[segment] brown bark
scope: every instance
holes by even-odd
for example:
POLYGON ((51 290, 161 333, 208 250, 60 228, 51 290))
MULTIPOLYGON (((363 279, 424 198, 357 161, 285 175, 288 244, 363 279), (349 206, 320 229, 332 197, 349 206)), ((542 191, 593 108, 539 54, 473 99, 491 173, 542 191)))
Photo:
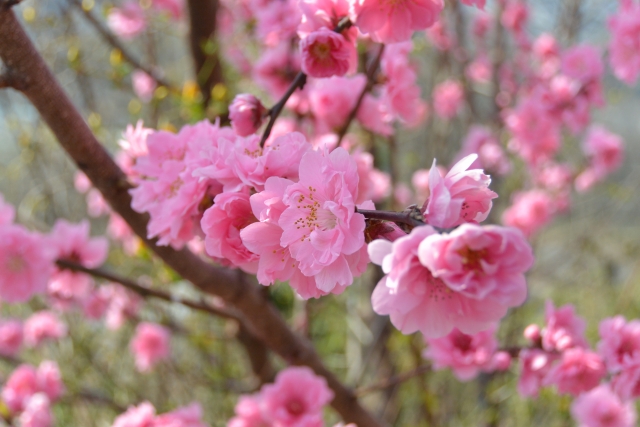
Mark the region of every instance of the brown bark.
POLYGON ((372 427, 382 425, 361 406, 352 390, 346 387, 325 367, 309 341, 297 335, 291 330, 275 308, 260 291, 258 287, 246 282, 240 273, 210 265, 186 249, 180 250, 155 245, 155 240, 146 239, 147 216, 134 212, 130 206, 131 198, 128 192, 130 187, 125 176, 97 140, 60 86, 26 34, 12 11, 0 11, 0 57, 8 69, 22 80, 21 90, 39 112, 65 150, 101 193, 111 206, 166 264, 203 291, 220 296, 226 303, 236 307, 246 317, 248 331, 290 364, 307 366, 326 379, 335 396, 332 405, 341 415, 345 421, 355 423, 360 427, 372 427))

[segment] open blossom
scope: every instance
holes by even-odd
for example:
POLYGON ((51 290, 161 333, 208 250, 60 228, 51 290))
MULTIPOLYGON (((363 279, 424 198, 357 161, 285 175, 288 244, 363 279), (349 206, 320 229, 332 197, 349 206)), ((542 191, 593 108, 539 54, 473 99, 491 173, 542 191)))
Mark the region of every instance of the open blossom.
POLYGON ((440 117, 444 119, 452 119, 458 114, 462 106, 464 99, 464 91, 462 86, 458 81, 452 80, 448 80, 441 83, 435 87, 433 95, 433 105, 435 113, 440 117))
POLYGON ((263 414, 261 407, 261 397, 259 393, 255 395, 241 395, 234 409, 236 415, 228 421, 227 427, 257 427, 269 425, 263 414))
POLYGON ((262 410, 266 419, 275 426, 300 427, 306 426, 313 427, 319 427, 323 426, 322 417, 322 409, 333 399, 333 393, 328 387, 324 378, 315 375, 309 367, 289 367, 278 374, 274 383, 263 386, 260 393, 262 410))
POLYGON ((25 344, 29 347, 36 347, 42 343, 45 339, 58 339, 67 335, 67 326, 53 312, 47 311, 40 311, 30 316, 24 323, 24 338, 25 344))
MULTIPOLYGON (((392 243, 386 240, 375 240, 367 246, 372 262, 382 266, 385 275, 377 285, 372 295, 372 305, 375 312, 382 315, 389 315, 393 325, 405 334, 421 331, 427 338, 443 337, 456 328, 467 334, 472 334, 490 328, 498 320, 505 315, 510 303, 521 303, 525 295, 505 304, 490 295, 482 299, 471 296, 450 287, 431 272, 419 258, 420 245, 438 235, 431 226, 415 227, 409 235, 399 238, 392 243)), ((527 292, 523 289, 518 292, 527 292)))
POLYGON ((29 364, 23 364, 16 368, 10 376, 2 390, 2 399, 12 412, 21 412, 28 404, 29 400, 37 393, 43 393, 51 402, 60 397, 64 390, 64 386, 62 382, 57 364, 54 362, 44 360, 37 369, 29 364))
POLYGON ((576 186, 578 190, 584 191, 593 185, 593 183, 603 180, 607 175, 619 168, 623 160, 623 144, 622 140, 619 136, 608 131, 604 128, 600 126, 595 125, 590 128, 582 145, 583 152, 589 160, 589 166, 576 180, 576 186))
POLYGON ((556 204, 553 198, 545 191, 536 189, 536 190, 515 193, 513 196, 513 204, 503 212, 502 222, 508 226, 517 228, 521 230, 525 236, 530 237, 551 221, 556 210, 556 204))
POLYGON ((634 85, 640 73, 640 4, 629 2, 627 6, 621 8, 617 14, 609 18, 608 26, 609 26, 611 37, 609 44, 609 61, 616 77, 629 85, 634 85))
POLYGON ((527 397, 536 397, 539 391, 557 356, 539 349, 523 349, 519 355, 521 371, 517 386, 518 393, 522 396, 527 397))
POLYGON ((261 103, 255 96, 248 94, 238 94, 229 106, 229 116, 233 130, 238 136, 247 136, 256 132, 262 123, 264 114, 266 110, 261 103))
POLYGON ((213 257, 229 261, 232 265, 240 268, 249 273, 255 273, 257 269, 258 256, 248 250, 244 245, 240 237, 241 230, 248 225, 256 221, 251 209, 248 191, 236 192, 224 192, 215 197, 213 206, 205 211, 201 222, 201 226, 205 235, 205 246, 207 254, 213 257))
POLYGON ((125 412, 117 417, 111 427, 153 427, 153 424, 155 416, 155 409, 151 403, 147 402, 144 402, 136 407, 131 407, 125 412))
POLYGON ((139 371, 144 372, 151 370, 154 365, 160 361, 169 357, 170 349, 170 333, 168 329, 162 326, 153 323, 143 322, 138 325, 134 336, 130 344, 131 350, 135 357, 136 366, 139 371))
POLYGON ((131 39, 143 31, 147 25, 144 11, 137 1, 129 1, 121 8, 112 8, 107 17, 107 23, 109 27, 116 35, 125 39, 131 39))
POLYGON ((335 32, 330 29, 323 27, 309 34, 301 40, 300 45, 302 62, 301 64, 303 72, 312 77, 321 78, 330 77, 335 75, 342 76, 349 70, 352 56, 353 46, 340 34, 335 32))
POLYGON ((603 384, 592 390, 583 394, 576 399, 571 406, 571 413, 573 417, 578 423, 580 427, 632 427, 636 425, 637 414, 632 401, 623 401, 611 391, 609 385, 603 384))
MULTIPOLYGON (((76 263, 87 268, 97 268, 106 260, 108 251, 108 240, 103 237, 90 238, 90 223, 85 220, 77 224, 73 224, 59 218, 55 224, 49 236, 50 245, 54 249, 56 259, 76 263)), ((67 269, 57 268, 51 278, 48 288, 51 293, 62 298, 70 298, 75 297, 82 298, 86 296, 93 281, 89 275, 67 269)))
POLYGON ((562 352, 568 349, 577 347, 586 348, 588 345, 585 337, 586 321, 582 318, 576 315, 573 305, 566 305, 556 309, 551 301, 547 301, 545 308, 545 321, 546 325, 542 332, 542 345, 545 350, 562 352))
POLYGON ((467 222, 478 223, 487 218, 492 206, 492 199, 496 198, 497 194, 489 189, 490 177, 484 174, 482 170, 478 169, 467 170, 478 157, 475 153, 462 159, 442 178, 437 168, 435 158, 429 174, 429 187, 430 193, 425 212, 425 218, 430 225, 443 228, 449 228, 467 222))
POLYGON ((54 253, 45 242, 45 237, 29 232, 19 225, 7 225, 0 227, 0 298, 4 301, 11 303, 25 302, 35 294, 44 292, 47 286, 47 282, 54 270, 54 253))
POLYGON ((440 338, 431 339, 427 338, 427 348, 423 354, 424 357, 432 361, 435 369, 451 368, 456 377, 462 381, 467 381, 477 376, 480 371, 489 370, 498 345, 495 335, 495 326, 485 331, 481 331, 472 335, 465 334, 454 328, 448 335, 440 338))
POLYGON ((560 360, 548 373, 545 379, 545 384, 552 384, 556 385, 560 393, 566 393, 576 396, 597 387, 606 374, 606 370, 603 361, 596 353, 580 348, 572 348, 563 352, 560 360))
POLYGON ((411 38, 413 31, 424 30, 436 22, 445 4, 442 0, 402 0, 391 2, 380 0, 355 0, 353 4, 353 12, 355 16, 355 24, 362 33, 370 35, 373 40, 382 43, 393 43, 405 41, 411 38))
POLYGON ((35 393, 28 401, 23 412, 18 417, 21 427, 51 427, 53 424, 53 416, 51 411, 49 398, 43 393, 35 393))
POLYGON ((603 357, 609 371, 615 373, 620 371, 627 363, 640 361, 640 320, 632 320, 627 322, 623 316, 617 316, 615 317, 606 319, 601 322, 599 328, 599 332, 601 339, 597 347, 599 352, 603 357))
POLYGON ((16 355, 20 350, 23 342, 23 327, 21 321, 14 319, 0 320, 0 355, 12 357, 16 355))

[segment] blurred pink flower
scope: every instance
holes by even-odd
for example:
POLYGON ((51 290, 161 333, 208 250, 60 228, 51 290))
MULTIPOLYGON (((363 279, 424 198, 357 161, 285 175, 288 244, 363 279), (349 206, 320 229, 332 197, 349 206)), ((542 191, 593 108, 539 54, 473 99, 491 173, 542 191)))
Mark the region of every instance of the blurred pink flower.
POLYGON ((0 355, 11 357, 15 356, 20 350, 23 343, 23 326, 21 321, 14 319, 4 319, 0 321, 0 355))
POLYGON ((609 43, 609 61, 616 77, 629 85, 634 85, 640 73, 640 5, 634 2, 629 2, 628 6, 620 8, 619 12, 609 18, 608 25, 611 36, 609 43))
POLYGON ((157 86, 157 82, 149 75, 145 72, 140 70, 135 70, 131 76, 132 81, 132 85, 134 92, 138 98, 140 98, 143 102, 148 103, 153 97, 154 92, 157 86))
POLYGON ((153 423, 153 427, 209 427, 204 423, 202 421, 202 409, 199 403, 193 403, 187 406, 181 407, 170 412, 157 416, 153 423))
POLYGON ((447 80, 435 86, 433 94, 433 107, 436 115, 444 119, 452 119, 459 113, 464 101, 464 91, 462 86, 458 81, 452 80, 447 80))
POLYGON ((596 353, 580 348, 571 348, 562 352, 561 359, 547 374, 544 381, 544 385, 556 385, 559 393, 564 393, 576 396, 592 389, 599 385, 601 380, 606 376, 606 370, 603 361, 596 353))
POLYGON ((125 412, 117 417, 111 427, 153 427, 153 424, 155 416, 155 409, 151 403, 147 402, 144 402, 136 407, 131 407, 125 412))
POLYGON ((537 233, 543 227, 551 221, 556 210, 555 202, 551 196, 545 191, 536 189, 524 192, 518 192, 513 194, 513 204, 503 212, 502 221, 504 225, 517 228, 522 231, 525 236, 530 237, 537 233))
POLYGON ((139 371, 144 372, 151 370, 156 363, 169 357, 170 353, 170 331, 165 327, 153 323, 143 322, 138 325, 136 329, 135 334, 130 344, 131 351, 134 354, 136 367, 139 371))
POLYGON ((177 21, 182 17, 184 6, 184 0, 152 0, 152 7, 160 11, 165 11, 169 13, 172 19, 177 21))
POLYGON ((583 394, 576 399, 571 406, 571 413, 573 417, 578 423, 580 427, 632 427, 636 425, 637 414, 632 401, 623 401, 611 391, 609 385, 603 384, 592 390, 583 394))
POLYGON ((619 372, 627 364, 640 361, 640 320, 635 319, 627 322, 623 316, 614 316, 616 317, 604 319, 599 326, 599 332, 601 340, 597 346, 598 352, 603 358, 609 371, 613 373, 619 372))
POLYGON ((107 23, 109 27, 116 35, 125 39, 131 39, 141 33, 146 27, 146 19, 144 11, 137 1, 133 0, 129 0, 124 4, 122 8, 113 7, 109 12, 107 19, 107 23))
POLYGON ((66 336, 67 332, 67 327, 52 311, 40 311, 33 314, 25 321, 23 330, 24 332, 24 341, 27 347, 36 347, 42 343, 45 339, 51 339, 55 340, 66 336))
POLYGON ((28 400, 25 408, 18 418, 21 427, 51 427, 53 424, 53 416, 51 411, 49 398, 44 393, 36 393, 28 400))
POLYGON ((41 362, 37 370, 37 380, 38 390, 45 393, 52 402, 58 399, 63 394, 65 390, 58 364, 54 361, 45 360, 41 362))
POLYGON ((542 334, 542 345, 545 350, 562 352, 568 349, 577 347, 584 348, 589 347, 585 337, 586 322, 583 318, 576 315, 573 305, 569 304, 556 309, 551 301, 547 300, 545 307, 545 321, 546 325, 541 332, 542 334))
POLYGON ((14 413, 18 413, 23 411, 28 401, 33 395, 39 391, 37 380, 37 373, 34 367, 26 364, 22 364, 13 371, 1 391, 2 399, 9 409, 14 413))
POLYGON ((551 354, 539 349, 523 349, 519 355, 521 371, 517 386, 518 393, 524 397, 535 397, 537 396, 545 378, 557 356, 551 354))

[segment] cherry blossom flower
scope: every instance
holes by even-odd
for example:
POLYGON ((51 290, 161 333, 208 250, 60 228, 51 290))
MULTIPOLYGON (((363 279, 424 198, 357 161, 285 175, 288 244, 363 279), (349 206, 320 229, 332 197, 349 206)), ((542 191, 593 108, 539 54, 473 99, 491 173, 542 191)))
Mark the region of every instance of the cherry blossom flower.
POLYGON ((236 416, 231 418, 227 424, 227 427, 257 427, 269 425, 268 421, 264 417, 261 407, 261 397, 259 393, 255 395, 241 395, 234 409, 236 416))
POLYGON ((133 89, 135 94, 144 102, 147 103, 152 99, 154 92, 157 86, 157 82, 149 75, 145 72, 140 70, 135 70, 131 76, 133 89))
POLYGON ((623 316, 616 316, 616 317, 604 319, 599 326, 599 332, 601 340, 597 346, 598 351, 603 358, 609 371, 613 373, 619 372, 627 363, 640 361, 640 321, 635 319, 627 322, 623 316))
POLYGON ((631 427, 635 425, 637 417, 636 411, 632 401, 623 402, 613 393, 607 384, 603 384, 588 392, 583 394, 576 399, 571 406, 571 413, 573 417, 578 423, 580 427, 631 427))
POLYGON ((458 114, 462 106, 464 99, 464 91, 462 86, 458 81, 452 80, 446 80, 435 87, 433 94, 433 105, 436 115, 444 119, 452 119, 458 114))
POLYGON ((24 341, 27 347, 38 347, 45 339, 51 339, 55 340, 66 336, 67 332, 67 326, 53 312, 44 310, 33 314, 25 321, 23 330, 24 332, 24 341))
POLYGON ((151 403, 147 402, 144 402, 134 408, 134 406, 130 407, 127 411, 117 417, 111 427, 153 427, 153 424, 155 416, 155 409, 151 403))
POLYGON ((521 371, 517 386, 518 393, 522 396, 527 397, 536 397, 541 387, 557 356, 539 349, 523 349, 519 355, 521 371))
POLYGON ((44 360, 46 361, 41 362, 37 370, 36 375, 38 390, 45 393, 52 402, 58 399, 63 394, 65 390, 58 364, 54 361, 44 360))
POLYGON ((560 393, 566 393, 576 396, 597 387, 606 374, 606 370, 602 359, 595 353, 578 347, 569 349, 563 352, 560 361, 548 372, 544 381, 546 385, 552 384, 556 385, 560 393))
POLYGON ((2 389, 2 399, 7 406, 12 412, 17 413, 22 411, 30 398, 39 391, 37 381, 37 373, 35 368, 31 365, 23 364, 16 368, 11 374, 2 389))
POLYGON ((20 350, 23 343, 23 327, 21 321, 14 319, 5 319, 0 321, 0 355, 12 357, 16 355, 20 350))
POLYGON ((53 416, 51 411, 49 398, 43 393, 37 393, 32 396, 28 400, 24 410, 18 418, 21 427, 51 427, 53 424, 53 416))
POLYGON ((616 77, 629 85, 634 85, 640 72, 640 4, 629 2, 628 7, 622 7, 617 14, 609 18, 608 24, 611 36, 609 44, 609 61, 616 77))
POLYGON ((589 166, 583 173, 576 178, 576 188, 580 191, 585 191, 597 182, 602 180, 609 174, 619 168, 623 160, 623 144, 622 140, 619 136, 608 131, 604 128, 600 126, 594 125, 589 130, 586 137, 583 142, 582 147, 584 153, 589 160, 589 166))
POLYGON ((562 352, 568 349, 577 347, 586 348, 588 345, 585 337, 586 321, 582 318, 576 315, 573 305, 566 305, 556 309, 551 301, 547 301, 545 308, 545 319, 546 325, 542 332, 542 345, 545 350, 562 352))
POLYGON ((193 403, 189 405, 158 416, 155 419, 153 423, 153 427, 207 427, 207 425, 202 422, 202 409, 199 403, 193 403))
POLYGON ((130 344, 131 351, 134 354, 136 367, 140 372, 146 372, 152 369, 155 364, 169 357, 170 351, 170 331, 164 327, 153 323, 143 322, 138 325, 134 336, 130 344))
POLYGON ((146 27, 146 19, 144 11, 137 1, 131 1, 126 2, 122 8, 113 7, 110 11, 107 17, 107 23, 109 27, 116 35, 125 39, 130 39, 141 33, 146 27))
POLYGON ((545 191, 537 189, 529 191, 514 193, 513 198, 513 204, 503 212, 502 221, 505 225, 517 228, 522 231, 525 236, 530 237, 551 221, 556 210, 556 205, 554 199, 545 191))
POLYGON ((255 96, 248 94, 238 94, 229 106, 229 116, 233 130, 238 136, 247 136, 256 132, 262 123, 264 114, 266 110, 261 103, 255 96))
POLYGON ((303 71, 309 76, 319 78, 324 78, 334 76, 344 76, 351 67, 351 62, 353 47, 342 35, 331 30, 325 27, 319 29, 308 34, 300 43, 301 56, 302 60, 301 66, 303 71))

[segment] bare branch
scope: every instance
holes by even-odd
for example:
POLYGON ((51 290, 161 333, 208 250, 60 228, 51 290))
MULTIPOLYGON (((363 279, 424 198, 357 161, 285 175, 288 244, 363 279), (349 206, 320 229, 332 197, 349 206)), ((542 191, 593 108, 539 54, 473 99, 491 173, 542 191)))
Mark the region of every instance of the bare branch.
POLYGON ((289 364, 309 366, 317 374, 323 376, 334 393, 332 404, 346 422, 354 423, 361 427, 377 427, 383 425, 361 406, 352 390, 346 387, 325 366, 309 341, 293 332, 288 326, 277 310, 256 285, 251 284, 235 271, 215 267, 186 249, 176 250, 167 246, 156 246, 156 240, 146 238, 148 217, 131 210, 130 186, 124 174, 97 140, 44 62, 12 11, 0 12, 0 59, 29 82, 23 93, 39 112, 61 145, 112 207, 156 255, 183 277, 205 292, 220 296, 227 304, 235 306, 245 317, 249 332, 263 342, 289 364))
POLYGON ((362 214, 368 219, 373 219, 393 222, 401 226, 404 225, 408 226, 412 228, 425 225, 424 219, 419 210, 414 204, 402 212, 389 211, 367 210, 356 208, 356 212, 362 214))

